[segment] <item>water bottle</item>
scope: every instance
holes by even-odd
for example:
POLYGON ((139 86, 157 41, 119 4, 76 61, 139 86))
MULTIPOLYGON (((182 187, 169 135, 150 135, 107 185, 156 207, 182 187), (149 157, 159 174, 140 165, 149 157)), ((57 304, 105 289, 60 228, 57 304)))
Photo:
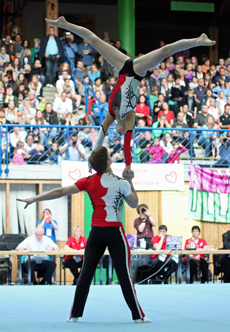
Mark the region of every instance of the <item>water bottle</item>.
POLYGON ((58 165, 61 166, 61 164, 62 158, 60 154, 58 157, 58 165))

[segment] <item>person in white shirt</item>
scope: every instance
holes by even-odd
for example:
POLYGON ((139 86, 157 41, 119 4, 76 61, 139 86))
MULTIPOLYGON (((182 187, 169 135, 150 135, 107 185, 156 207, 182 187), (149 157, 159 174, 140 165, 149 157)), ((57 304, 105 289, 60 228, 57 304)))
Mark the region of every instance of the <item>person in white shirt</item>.
MULTIPOLYGON (((44 235, 44 229, 41 227, 37 227, 35 231, 35 235, 29 236, 18 245, 15 250, 20 251, 24 250, 29 251, 59 251, 58 247, 51 239, 44 235)), ((36 285, 37 283, 34 272, 37 268, 41 268, 45 270, 45 275, 44 273, 43 279, 40 283, 41 285, 46 283, 51 284, 51 278, 54 271, 56 267, 56 263, 50 260, 48 255, 37 255, 31 256, 31 282, 36 285)), ((24 268, 28 273, 28 258, 26 257, 23 263, 24 268)))
POLYGON ((71 143, 73 144, 69 146, 69 160, 75 161, 79 161, 84 159, 85 157, 85 150, 84 146, 80 143, 80 140, 75 140, 71 143))
POLYGON ((65 118, 67 113, 72 113, 73 109, 72 103, 71 99, 67 98, 67 96, 66 92, 62 92, 60 97, 55 98, 53 105, 53 110, 58 114, 59 120, 61 120, 65 118))

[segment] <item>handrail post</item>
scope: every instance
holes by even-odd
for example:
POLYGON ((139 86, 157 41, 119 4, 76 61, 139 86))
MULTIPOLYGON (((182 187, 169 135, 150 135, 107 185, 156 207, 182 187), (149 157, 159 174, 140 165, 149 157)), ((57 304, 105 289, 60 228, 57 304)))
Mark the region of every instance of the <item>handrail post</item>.
POLYGON ((191 162, 192 164, 193 158, 193 130, 190 131, 191 136, 190 141, 190 154, 191 162))

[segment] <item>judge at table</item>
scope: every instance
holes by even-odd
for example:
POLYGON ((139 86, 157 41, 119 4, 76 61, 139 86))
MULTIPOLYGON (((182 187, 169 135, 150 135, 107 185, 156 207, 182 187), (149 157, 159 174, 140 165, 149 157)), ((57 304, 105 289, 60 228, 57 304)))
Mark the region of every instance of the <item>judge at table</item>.
MULTIPOLYGON (((51 239, 44 235, 44 229, 40 227, 37 227, 34 235, 28 237, 24 240, 17 246, 15 250, 20 251, 26 250, 27 251, 58 251, 59 249, 58 247, 51 239)), ((56 267, 56 263, 50 260, 50 257, 44 253, 44 255, 35 255, 31 256, 31 282, 36 285, 37 283, 34 271, 38 268, 42 268, 45 272, 42 281, 38 284, 52 284, 51 279, 53 273, 56 267)), ((25 270, 28 274, 28 256, 22 256, 22 263, 25 270)))

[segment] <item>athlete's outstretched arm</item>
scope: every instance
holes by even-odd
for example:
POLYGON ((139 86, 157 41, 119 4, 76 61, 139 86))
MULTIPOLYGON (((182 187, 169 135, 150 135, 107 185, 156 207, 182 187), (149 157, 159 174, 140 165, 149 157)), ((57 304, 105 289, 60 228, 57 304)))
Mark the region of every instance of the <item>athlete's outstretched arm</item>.
POLYGON ((17 201, 25 202, 26 204, 24 208, 26 209, 28 205, 29 205, 35 202, 50 200, 59 198, 65 196, 75 194, 81 191, 74 185, 70 185, 70 186, 63 187, 54 189, 44 194, 38 195, 37 196, 26 199, 17 199, 17 201))
POLYGON ((133 64, 134 70, 137 74, 141 76, 145 76, 145 73, 150 69, 154 67, 164 60, 164 59, 177 52, 196 47, 201 46, 211 46, 215 45, 216 42, 209 39, 206 34, 202 34, 197 38, 187 39, 183 39, 178 41, 171 44, 166 45, 159 49, 155 50, 136 59, 135 59, 133 64))
POLYGON ((46 22, 54 26, 70 31, 75 34, 88 41, 92 46, 95 49, 113 66, 118 70, 120 71, 128 57, 111 45, 105 42, 98 37, 92 32, 86 28, 67 22, 64 17, 60 17, 56 20, 52 20, 46 19, 46 22))

